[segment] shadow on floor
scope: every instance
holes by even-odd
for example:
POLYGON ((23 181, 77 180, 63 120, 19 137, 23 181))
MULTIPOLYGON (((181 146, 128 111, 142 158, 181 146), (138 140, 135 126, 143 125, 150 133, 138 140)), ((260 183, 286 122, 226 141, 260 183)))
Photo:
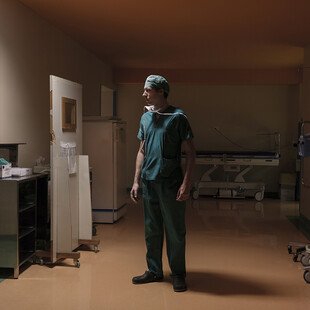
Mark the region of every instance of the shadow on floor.
POLYGON ((13 278, 12 273, 12 269, 2 268, 0 268, 0 283, 4 280, 9 278, 13 278))
POLYGON ((248 279, 248 280, 238 276, 229 274, 220 274, 208 272, 187 272, 187 277, 188 287, 189 291, 206 293, 218 295, 276 295, 279 294, 265 283, 262 283, 248 279))
MULTIPOLYGON (((8 279, 14 279, 14 269, 12 268, 0 268, 0 284, 3 280, 8 279)), ((19 270, 19 274, 23 273, 24 271, 32 265, 30 262, 27 262, 20 266, 19 270)))

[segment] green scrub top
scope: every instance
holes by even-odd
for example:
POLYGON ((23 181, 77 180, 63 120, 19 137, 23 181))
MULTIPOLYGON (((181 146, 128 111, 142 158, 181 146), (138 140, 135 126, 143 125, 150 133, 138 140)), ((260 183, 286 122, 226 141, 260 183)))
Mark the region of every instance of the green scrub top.
POLYGON ((166 110, 161 112, 157 112, 149 111, 143 114, 141 118, 139 131, 137 136, 139 140, 144 141, 144 161, 143 163, 141 177, 146 180, 155 180, 172 177, 175 175, 182 175, 181 166, 181 145, 183 140, 193 139, 193 134, 185 113, 180 109, 169 105, 166 110))

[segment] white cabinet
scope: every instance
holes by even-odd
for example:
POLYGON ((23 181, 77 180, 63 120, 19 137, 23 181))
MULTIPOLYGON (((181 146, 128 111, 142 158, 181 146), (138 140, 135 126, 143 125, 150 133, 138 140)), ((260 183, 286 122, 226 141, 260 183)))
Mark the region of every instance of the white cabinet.
POLYGON ((89 162, 92 169, 92 207, 93 221, 99 223, 113 223, 123 216, 126 212, 127 205, 126 174, 126 123, 114 120, 105 120, 99 117, 92 117, 83 119, 83 153, 89 155, 89 162))

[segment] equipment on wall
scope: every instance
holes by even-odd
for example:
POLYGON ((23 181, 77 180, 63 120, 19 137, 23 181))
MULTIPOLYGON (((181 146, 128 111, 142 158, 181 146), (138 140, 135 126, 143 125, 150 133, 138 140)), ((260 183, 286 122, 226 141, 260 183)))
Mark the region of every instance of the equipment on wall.
MULTIPOLYGON (((305 130, 305 125, 310 125, 310 121, 300 121, 298 130, 299 136, 297 145, 298 149, 298 155, 300 158, 300 185, 306 188, 310 188, 310 184, 308 184, 304 179, 304 160, 306 157, 310 157, 310 132, 306 133, 305 130)), ((308 243, 290 242, 288 245, 288 253, 293 255, 293 262, 299 262, 303 265, 304 271, 303 277, 306 282, 310 284, 310 244, 308 243)))

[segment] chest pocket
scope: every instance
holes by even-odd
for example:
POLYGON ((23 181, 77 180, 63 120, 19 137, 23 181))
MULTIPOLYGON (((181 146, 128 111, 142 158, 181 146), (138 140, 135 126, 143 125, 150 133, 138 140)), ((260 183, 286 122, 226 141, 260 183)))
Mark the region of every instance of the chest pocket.
POLYGON ((180 155, 181 148, 181 142, 179 133, 178 128, 178 123, 176 118, 175 116, 167 119, 167 121, 165 125, 165 130, 163 140, 163 157, 167 159, 174 159, 178 160, 180 155))
POLYGON ((178 132, 175 120, 174 118, 170 118, 169 122, 166 124, 166 128, 164 136, 163 151, 162 157, 161 168, 160 173, 162 177, 170 177, 176 170, 180 169, 180 149, 181 143, 178 132))

